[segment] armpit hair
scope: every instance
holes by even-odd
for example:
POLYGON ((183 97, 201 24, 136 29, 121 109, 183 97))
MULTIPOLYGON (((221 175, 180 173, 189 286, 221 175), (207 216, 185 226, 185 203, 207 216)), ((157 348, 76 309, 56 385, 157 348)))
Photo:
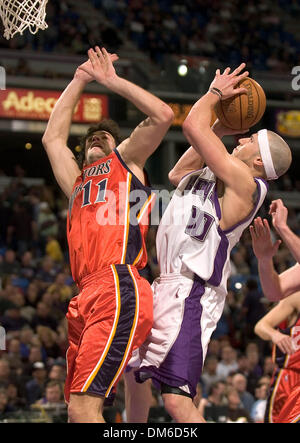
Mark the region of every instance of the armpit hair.
POLYGON ((258 194, 258 189, 256 188, 252 195, 252 200, 254 206, 257 202, 258 194))

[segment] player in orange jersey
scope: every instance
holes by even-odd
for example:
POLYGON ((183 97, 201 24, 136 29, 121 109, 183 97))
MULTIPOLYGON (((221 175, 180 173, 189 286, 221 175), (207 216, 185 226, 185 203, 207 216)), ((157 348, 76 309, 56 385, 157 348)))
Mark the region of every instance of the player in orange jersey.
POLYGON ((300 423, 300 293, 298 292, 280 301, 275 307, 256 324, 255 329, 255 333, 265 340, 271 340, 274 345, 273 357, 277 366, 274 371, 271 383, 265 416, 265 422, 272 423, 300 423), (280 331, 276 328, 280 324, 280 331))
POLYGON ((145 266, 147 259, 145 244, 149 214, 154 197, 147 184, 143 169, 147 159, 158 147, 173 120, 173 113, 170 107, 150 93, 117 75, 113 65, 116 56, 111 56, 103 47, 88 50, 89 60, 77 69, 73 79, 64 91, 54 107, 43 138, 43 142, 58 184, 69 199, 68 225, 67 229, 72 275, 80 290, 79 295, 71 300, 67 314, 69 331, 69 347, 67 353, 68 372, 65 387, 65 397, 68 404, 69 422, 104 422, 102 412, 105 399, 110 399, 131 355, 132 350, 140 346, 151 329, 152 321, 152 292, 149 283, 139 275, 138 270, 145 266), (100 122, 98 126, 89 130, 85 138, 83 167, 81 171, 72 152, 67 146, 67 142, 73 111, 86 84, 92 80, 96 81, 129 101, 147 116, 134 130, 129 137, 120 143, 116 125, 109 121, 100 122))

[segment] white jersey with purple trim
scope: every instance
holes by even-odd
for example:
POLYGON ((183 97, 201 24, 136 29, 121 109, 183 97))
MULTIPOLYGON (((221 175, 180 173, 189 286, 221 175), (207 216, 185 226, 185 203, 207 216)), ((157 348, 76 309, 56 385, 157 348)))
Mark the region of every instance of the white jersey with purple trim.
POLYGON ((257 186, 257 196, 254 208, 247 218, 227 231, 221 231, 219 224, 221 212, 217 194, 216 177, 207 166, 184 177, 179 184, 161 220, 156 239, 157 252, 161 275, 152 283, 153 295, 153 325, 150 333, 134 359, 129 362, 130 366, 140 365, 135 373, 138 381, 143 381, 151 376, 157 382, 179 387, 193 397, 196 393, 196 387, 200 377, 210 338, 222 314, 227 293, 227 280, 230 274, 230 252, 239 239, 242 233, 251 222, 264 200, 267 190, 267 186, 263 179, 255 179, 257 186))
POLYGON ((210 168, 206 167, 198 171, 193 172, 184 177, 179 184, 170 202, 163 215, 158 229, 156 241, 158 260, 161 274, 180 274, 184 275, 194 273, 204 280, 206 284, 215 287, 218 292, 227 292, 227 280, 230 274, 230 263, 229 256, 232 249, 239 240, 242 233, 251 222, 262 204, 267 192, 267 184, 263 179, 255 178, 257 185, 257 197, 255 205, 250 215, 244 220, 227 231, 222 231, 219 225, 221 211, 217 194, 216 177, 210 168))

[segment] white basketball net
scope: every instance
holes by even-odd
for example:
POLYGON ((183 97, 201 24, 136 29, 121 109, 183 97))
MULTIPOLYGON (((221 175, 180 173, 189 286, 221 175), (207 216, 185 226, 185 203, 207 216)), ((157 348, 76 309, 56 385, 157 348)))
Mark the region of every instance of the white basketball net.
POLYGON ((46 5, 48 0, 0 0, 0 14, 4 27, 4 37, 8 39, 12 38, 17 33, 22 34, 24 30, 28 28, 31 33, 34 34, 40 29, 45 30, 48 26, 45 21, 46 13, 46 5))

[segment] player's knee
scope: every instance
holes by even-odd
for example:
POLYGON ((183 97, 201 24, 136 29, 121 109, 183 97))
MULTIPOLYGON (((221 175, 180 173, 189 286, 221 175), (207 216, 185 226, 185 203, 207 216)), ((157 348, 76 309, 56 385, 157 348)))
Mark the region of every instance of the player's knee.
POLYGON ((180 395, 174 394, 163 394, 162 398, 163 396, 164 405, 167 411, 172 417, 176 417, 179 410, 181 409, 182 405, 182 398, 180 395))
POLYGON ((87 421, 88 421, 89 416, 92 409, 93 408, 86 407, 86 404, 84 396, 81 396, 72 394, 70 397, 70 401, 68 405, 68 421, 71 423, 81 423, 87 421))
POLYGON ((78 423, 82 422, 84 416, 83 413, 82 408, 80 405, 70 402, 68 406, 68 419, 69 423, 78 423))

